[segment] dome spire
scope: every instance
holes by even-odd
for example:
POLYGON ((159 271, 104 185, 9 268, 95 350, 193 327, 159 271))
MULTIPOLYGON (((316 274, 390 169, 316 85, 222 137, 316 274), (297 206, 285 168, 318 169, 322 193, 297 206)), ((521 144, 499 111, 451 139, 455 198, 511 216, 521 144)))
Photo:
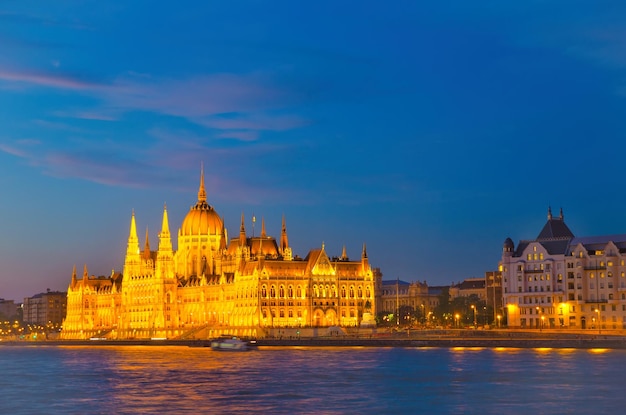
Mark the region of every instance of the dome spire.
POLYGON ((200 185, 199 187, 198 196, 198 201, 201 202, 206 202, 207 198, 206 189, 205 191, 204 174, 203 163, 201 163, 200 185))

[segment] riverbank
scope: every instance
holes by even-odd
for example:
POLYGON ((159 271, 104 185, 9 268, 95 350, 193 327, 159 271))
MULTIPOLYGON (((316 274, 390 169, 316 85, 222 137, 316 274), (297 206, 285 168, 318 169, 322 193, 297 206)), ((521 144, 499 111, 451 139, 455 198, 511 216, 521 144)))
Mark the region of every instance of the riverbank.
MULTIPOLYGON (((469 330, 461 331, 434 331, 418 331, 407 335, 391 334, 380 336, 336 336, 306 337, 290 336, 256 339, 256 344, 260 347, 429 347, 452 348, 533 348, 626 349, 626 337, 622 334, 597 334, 569 332, 497 331, 487 331, 481 332, 469 330)), ((169 346, 210 347, 210 339, 189 339, 185 340, 163 339, 102 340, 55 340, 33 341, 6 340, 0 341, 0 346, 169 346)))

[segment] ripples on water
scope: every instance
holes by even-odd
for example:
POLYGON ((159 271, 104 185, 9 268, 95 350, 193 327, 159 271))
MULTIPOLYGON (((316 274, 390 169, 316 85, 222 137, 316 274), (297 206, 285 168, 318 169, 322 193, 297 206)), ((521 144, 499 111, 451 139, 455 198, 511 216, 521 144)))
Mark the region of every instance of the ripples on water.
POLYGON ((391 348, 264 348, 246 353, 214 352, 207 348, 169 347, 16 347, 0 347, 0 414, 161 414, 166 413, 285 414, 556 414, 623 413, 626 402, 622 380, 622 368, 626 360, 626 351, 485 349, 391 348))

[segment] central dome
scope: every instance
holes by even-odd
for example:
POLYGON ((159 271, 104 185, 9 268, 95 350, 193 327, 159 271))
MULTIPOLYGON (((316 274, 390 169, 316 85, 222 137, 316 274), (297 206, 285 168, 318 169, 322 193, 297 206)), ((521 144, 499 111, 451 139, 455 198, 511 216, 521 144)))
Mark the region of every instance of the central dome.
POLYGON ((212 206, 207 203, 207 198, 204 183, 204 174, 202 168, 198 196, 198 202, 190 210, 183 221, 181 228, 181 235, 221 235, 223 225, 222 220, 212 206))
POLYGON ((181 229, 182 235, 220 235, 222 231, 222 220, 212 206, 211 206, 205 201, 201 201, 199 200, 197 204, 191 208, 190 212, 186 216, 182 224, 181 229))

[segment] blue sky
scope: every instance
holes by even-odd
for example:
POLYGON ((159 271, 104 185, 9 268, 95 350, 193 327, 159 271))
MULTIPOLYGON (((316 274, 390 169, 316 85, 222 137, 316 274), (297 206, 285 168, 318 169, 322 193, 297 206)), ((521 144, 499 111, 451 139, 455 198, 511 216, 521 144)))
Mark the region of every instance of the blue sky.
POLYGON ((21 0, 0 3, 0 297, 19 300, 49 288, 66 290, 74 264, 100 276, 122 268, 131 211, 135 210, 139 230, 149 230, 154 248, 163 205, 167 203, 171 229, 177 229, 196 196, 200 166, 204 162, 209 203, 223 216, 231 236, 237 234, 242 211, 251 233, 251 215, 265 219, 268 233, 279 236, 281 215, 285 213, 291 246, 301 256, 324 243, 330 255, 339 255, 344 244, 350 257, 358 258, 364 241, 372 264, 381 268, 385 279, 425 280, 434 285, 480 276, 496 267, 504 239, 534 239, 545 221, 547 208, 564 209, 566 222, 577 236, 626 233, 624 171, 626 116, 626 6, 623 2, 543 1, 511 2, 330 2, 252 1, 171 3, 156 1, 111 2, 77 1, 44 2, 21 0))

